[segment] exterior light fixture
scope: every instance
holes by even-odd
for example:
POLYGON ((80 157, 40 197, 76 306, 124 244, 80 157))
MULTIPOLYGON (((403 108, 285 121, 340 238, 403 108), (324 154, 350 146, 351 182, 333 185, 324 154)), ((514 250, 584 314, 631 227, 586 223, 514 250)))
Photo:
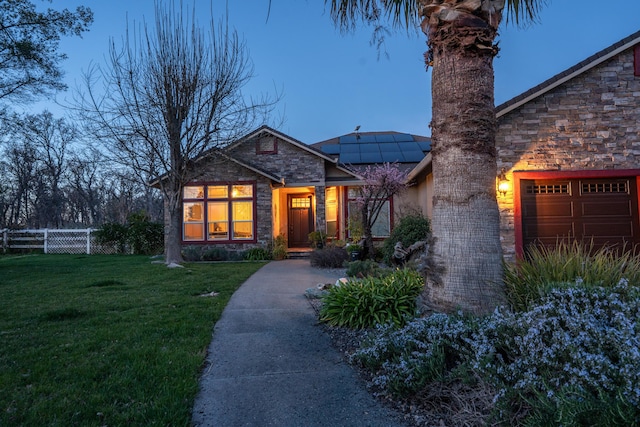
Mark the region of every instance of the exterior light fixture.
POLYGON ((497 185, 498 192, 504 197, 510 189, 510 183, 506 176, 506 172, 505 168, 502 168, 497 180, 498 184, 497 185))

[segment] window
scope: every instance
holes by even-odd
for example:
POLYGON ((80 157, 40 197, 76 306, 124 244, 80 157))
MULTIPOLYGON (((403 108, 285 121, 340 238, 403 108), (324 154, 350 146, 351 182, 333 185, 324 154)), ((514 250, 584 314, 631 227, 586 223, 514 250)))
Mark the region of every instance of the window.
MULTIPOLYGON (((391 226, 391 205, 390 200, 386 200, 378 199, 382 204, 379 214, 372 226, 372 237, 377 238, 385 238, 390 236, 391 226)), ((359 214, 356 199, 359 195, 359 188, 349 188, 348 195, 349 200, 348 202, 349 218, 358 218, 359 214)))
POLYGON ((184 188, 183 197, 183 241, 191 241, 225 242, 234 241, 251 241, 255 239, 254 224, 254 209, 255 205, 254 184, 236 183, 232 184, 215 184, 199 186, 188 186, 184 188))
POLYGON ((337 225, 338 215, 337 192, 337 187, 328 187, 326 190, 326 213, 325 211, 327 236, 332 237, 338 237, 338 230, 337 225))

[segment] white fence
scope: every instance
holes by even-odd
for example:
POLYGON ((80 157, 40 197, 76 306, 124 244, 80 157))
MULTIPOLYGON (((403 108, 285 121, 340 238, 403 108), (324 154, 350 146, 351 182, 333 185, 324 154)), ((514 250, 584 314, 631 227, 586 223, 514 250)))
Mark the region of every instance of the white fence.
POLYGON ((2 234, 2 247, 3 251, 14 250, 34 250, 41 249, 47 254, 100 254, 115 253, 115 248, 111 247, 105 247, 96 243, 96 240, 94 235, 95 229, 48 229, 26 230, 13 230, 5 229, 0 231, 2 234))

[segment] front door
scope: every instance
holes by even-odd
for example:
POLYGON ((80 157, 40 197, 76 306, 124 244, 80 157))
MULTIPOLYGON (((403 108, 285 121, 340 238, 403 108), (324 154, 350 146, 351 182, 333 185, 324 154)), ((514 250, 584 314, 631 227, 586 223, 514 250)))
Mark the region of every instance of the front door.
POLYGON ((288 197, 288 223, 289 227, 288 244, 289 247, 309 247, 309 242, 308 235, 313 229, 312 194, 290 194, 288 197))

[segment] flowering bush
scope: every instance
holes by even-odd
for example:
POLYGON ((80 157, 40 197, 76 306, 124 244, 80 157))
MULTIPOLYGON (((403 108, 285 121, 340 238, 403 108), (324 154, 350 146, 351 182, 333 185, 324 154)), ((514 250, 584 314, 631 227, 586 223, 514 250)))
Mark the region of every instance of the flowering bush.
POLYGON ((572 288, 555 290, 528 311, 515 313, 503 308, 484 318, 475 320, 456 315, 452 316, 437 314, 411 322, 401 329, 384 328, 378 329, 352 357, 354 361, 375 371, 374 384, 394 394, 407 394, 428 386, 429 382, 474 373, 497 390, 495 398, 495 415, 498 421, 526 425, 639 425, 640 419, 640 292, 622 279, 615 287, 572 288))

